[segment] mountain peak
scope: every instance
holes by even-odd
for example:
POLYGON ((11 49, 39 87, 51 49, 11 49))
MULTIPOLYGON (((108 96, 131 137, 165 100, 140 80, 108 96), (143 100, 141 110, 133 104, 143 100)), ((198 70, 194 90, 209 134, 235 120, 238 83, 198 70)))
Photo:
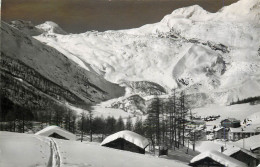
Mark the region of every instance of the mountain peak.
POLYGON ((193 5, 193 6, 181 8, 173 11, 170 15, 173 16, 177 17, 190 18, 195 18, 199 16, 208 14, 210 12, 208 12, 198 5, 193 5))
POLYGON ((260 23, 260 0, 239 0, 239 1, 233 4, 224 7, 217 12, 217 14, 223 17, 230 18, 237 20, 240 20, 255 21, 258 23, 260 23))
POLYGON ((64 35, 68 34, 67 32, 62 29, 59 25, 51 21, 46 21, 45 23, 38 25, 35 27, 46 33, 55 33, 64 35))

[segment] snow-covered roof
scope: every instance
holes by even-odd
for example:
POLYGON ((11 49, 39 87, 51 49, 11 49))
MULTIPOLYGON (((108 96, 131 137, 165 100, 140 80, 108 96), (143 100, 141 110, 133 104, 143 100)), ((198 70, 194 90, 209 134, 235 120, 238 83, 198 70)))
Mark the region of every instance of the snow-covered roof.
POLYGON ((212 150, 210 151, 204 152, 194 157, 190 162, 192 164, 197 162, 206 158, 209 158, 227 167, 246 167, 248 166, 244 163, 239 161, 224 154, 214 150, 212 150))
POLYGON ((237 141, 233 143, 235 145, 241 147, 243 147, 243 142, 244 144, 245 142, 244 146, 245 149, 249 150, 253 150, 257 148, 260 148, 260 135, 257 135, 253 136, 243 139, 237 141), (243 141, 244 139, 244 142, 243 141))
POLYGON ((144 148, 148 146, 149 144, 149 140, 144 137, 134 132, 126 130, 122 131, 121 131, 111 135, 105 138, 103 142, 102 141, 101 145, 106 145, 104 144, 110 143, 110 142, 120 138, 124 139, 136 145, 141 148, 144 148))
POLYGON ((220 127, 213 129, 215 132, 220 130, 224 128, 223 127, 220 127))
POLYGON ((213 132, 213 126, 206 126, 206 131, 213 132))
POLYGON ((257 131, 253 128, 249 127, 244 128, 238 127, 240 128, 230 128, 230 132, 235 133, 254 133, 257 131))
POLYGON ((227 121, 234 122, 240 122, 240 120, 238 120, 235 118, 228 118, 221 121, 221 122, 225 121, 229 120, 227 121))
POLYGON ((231 156, 236 153, 240 151, 241 151, 247 154, 252 157, 256 158, 257 159, 258 158, 257 155, 256 155, 251 152, 239 147, 235 147, 228 149, 223 152, 225 155, 230 156, 231 156))
POLYGON ((260 148, 260 143, 257 143, 259 144, 251 147, 249 148, 252 150, 254 150, 260 148))
POLYGON ((76 140, 76 135, 75 135, 72 133, 68 131, 57 126, 49 126, 36 133, 34 134, 36 135, 47 136, 47 137, 53 134, 54 133, 55 133, 66 138, 70 140, 76 140))

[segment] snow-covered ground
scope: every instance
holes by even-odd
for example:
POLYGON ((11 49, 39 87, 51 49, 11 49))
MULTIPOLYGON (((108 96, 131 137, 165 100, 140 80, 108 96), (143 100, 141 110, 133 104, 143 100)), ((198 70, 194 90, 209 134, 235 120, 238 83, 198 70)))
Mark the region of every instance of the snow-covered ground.
POLYGON ((34 166, 43 167, 48 166, 51 160, 50 159, 51 156, 50 139, 44 137, 33 135, 26 134, 22 134, 7 132, 0 132, 0 166, 5 167, 15 167, 19 166, 24 167, 34 166))
POLYGON ((109 116, 112 117, 112 116, 117 119, 118 118, 121 116, 124 119, 128 118, 129 116, 132 117, 133 115, 129 113, 128 113, 121 109, 107 108, 102 107, 98 106, 95 106, 93 110, 93 115, 99 117, 103 117, 105 118, 109 116))
POLYGON ((255 125, 260 125, 260 110, 257 110, 259 111, 252 114, 250 114, 247 118, 249 121, 250 119, 250 124, 255 125))
MULTIPOLYGON (((195 150, 199 152, 203 152, 213 150, 221 152, 221 147, 223 146, 225 149, 226 150, 232 149, 233 147, 233 142, 228 142, 224 143, 226 142, 219 140, 214 140, 216 141, 197 141, 195 146, 195 150)), ((192 146, 189 147, 192 148, 192 146)))
POLYGON ((186 167, 189 165, 173 160, 169 160, 148 155, 141 154, 118 150, 100 146, 95 144, 87 143, 82 143, 78 141, 71 141, 55 139, 41 136, 27 134, 23 134, 7 132, 0 132, 0 166, 9 167, 27 167, 31 166, 44 167, 89 167, 99 167, 103 166, 110 167, 131 167, 135 166, 150 167, 157 167, 159 166, 164 167, 175 166, 182 167, 186 167))
POLYGON ((260 105, 241 104, 237 104, 237 105, 226 106, 214 105, 210 105, 206 107, 198 108, 196 108, 192 110, 193 114, 203 117, 205 117, 215 115, 220 115, 220 118, 216 119, 218 120, 206 122, 207 125, 210 126, 216 125, 217 127, 220 123, 220 121, 226 118, 235 118, 241 121, 241 122, 249 116, 252 121, 256 120, 255 123, 258 119, 258 118, 260 110, 260 105))

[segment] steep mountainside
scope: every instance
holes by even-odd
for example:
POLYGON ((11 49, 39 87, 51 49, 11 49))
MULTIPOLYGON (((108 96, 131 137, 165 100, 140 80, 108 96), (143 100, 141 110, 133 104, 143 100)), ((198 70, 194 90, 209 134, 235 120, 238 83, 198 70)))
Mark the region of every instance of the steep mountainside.
POLYGON ((119 85, 108 82, 101 76, 92 71, 88 71, 66 57, 55 49, 44 44, 13 27, 1 21, 1 35, 2 43, 0 67, 1 67, 1 94, 15 103, 24 106, 42 109, 46 109, 55 103, 68 103, 75 106, 80 106, 84 108, 96 103, 106 100, 124 95, 124 88, 120 87, 119 85))
MULTIPOLYGON (((147 83, 155 83, 161 85, 168 92, 173 88, 177 88, 183 90, 195 100, 194 104, 198 106, 211 103, 228 104, 239 99, 243 99, 251 97, 260 96, 260 59, 259 55, 260 39, 260 0, 240 0, 238 2, 223 8, 216 13, 209 13, 197 5, 178 9, 163 18, 161 22, 134 29, 117 31, 95 32, 92 31, 80 34, 61 35, 54 32, 50 32, 34 37, 37 39, 55 48, 87 70, 91 71, 93 70, 99 74, 104 76, 107 80, 121 84, 148 81, 147 83)), ((142 89, 148 86, 148 90, 151 85, 143 84, 142 89)), ((130 90, 130 94, 138 93, 130 90)))

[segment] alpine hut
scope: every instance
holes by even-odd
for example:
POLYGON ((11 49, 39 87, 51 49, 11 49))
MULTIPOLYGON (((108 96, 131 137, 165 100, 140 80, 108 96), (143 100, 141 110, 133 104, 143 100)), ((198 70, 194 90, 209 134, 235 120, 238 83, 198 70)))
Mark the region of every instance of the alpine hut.
POLYGON ((35 135, 39 135, 43 136, 56 138, 60 139, 69 140, 76 140, 76 135, 75 135, 72 133, 68 131, 57 126, 49 126, 45 128, 36 133, 35 134, 35 135))
POLYGON ((226 155, 236 159, 240 161, 245 163, 246 164, 250 167, 256 167, 259 163, 259 161, 257 155, 245 149, 237 147, 232 147, 234 148, 229 148, 229 149, 223 152, 226 155))
POLYGON ((126 130, 124 130, 111 135, 105 138, 103 142, 102 141, 101 146, 109 147, 111 148, 129 151, 138 153, 145 154, 145 149, 149 144, 149 140, 144 137, 134 132, 126 130))
POLYGON ((248 167, 246 164, 235 159, 217 151, 213 150, 205 152, 204 152, 196 156, 191 160, 189 165, 195 167, 206 167, 204 166, 211 167, 248 167))

